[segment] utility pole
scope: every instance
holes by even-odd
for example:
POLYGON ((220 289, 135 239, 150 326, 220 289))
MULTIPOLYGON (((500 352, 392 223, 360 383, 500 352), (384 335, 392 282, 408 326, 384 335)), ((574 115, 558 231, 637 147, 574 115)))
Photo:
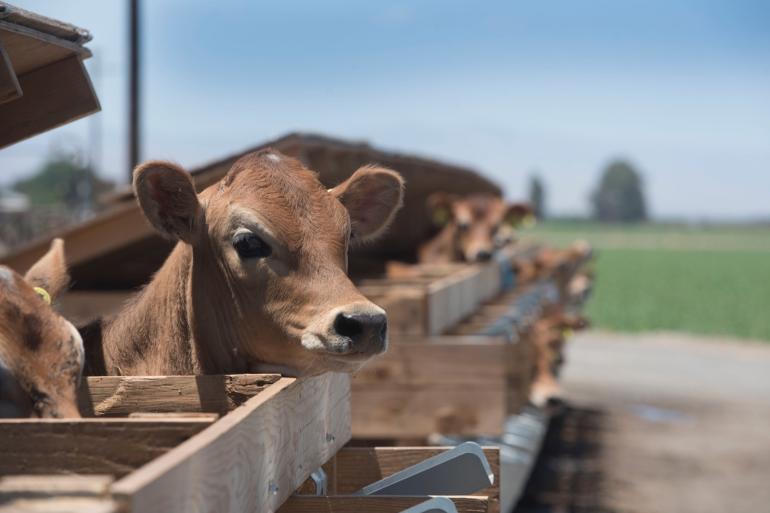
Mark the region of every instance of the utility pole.
POLYGON ((133 168, 139 163, 141 155, 140 141, 141 137, 140 128, 141 119, 140 114, 140 10, 140 0, 129 0, 129 6, 129 119, 128 136, 129 140, 128 159, 129 170, 128 168, 129 183, 132 179, 133 168))

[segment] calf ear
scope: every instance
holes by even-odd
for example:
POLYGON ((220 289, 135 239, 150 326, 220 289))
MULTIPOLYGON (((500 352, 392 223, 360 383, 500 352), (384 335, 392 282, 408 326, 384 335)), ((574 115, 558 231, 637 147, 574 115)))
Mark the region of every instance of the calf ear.
POLYGON ((351 239, 354 244, 360 244, 374 240, 386 230, 403 204, 404 181, 399 174, 389 169, 372 166, 366 166, 359 169, 347 180, 329 191, 347 208, 351 221, 351 239))
POLYGON ((533 210, 530 204, 526 203, 512 203, 507 206, 504 219, 505 223, 515 227, 522 225, 528 218, 532 218, 534 214, 533 210))
POLYGON ((64 251, 64 243, 62 239, 57 238, 52 241, 50 248, 47 253, 36 262, 27 272, 24 278, 27 283, 34 287, 42 288, 53 299, 66 290, 70 281, 64 251))
POLYGON ((165 237, 174 240, 180 239, 188 243, 193 243, 199 226, 202 210, 190 175, 177 165, 162 161, 149 161, 138 166, 133 172, 133 187, 139 204, 150 223, 165 237))
POLYGON ((439 227, 443 227, 453 219, 453 205, 459 198, 459 196, 445 192, 437 192, 432 194, 427 198, 426 203, 428 213, 433 224, 439 227))

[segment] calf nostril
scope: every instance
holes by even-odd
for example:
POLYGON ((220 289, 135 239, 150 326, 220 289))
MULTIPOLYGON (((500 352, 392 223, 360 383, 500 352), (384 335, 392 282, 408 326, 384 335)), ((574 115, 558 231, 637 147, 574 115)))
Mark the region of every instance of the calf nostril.
POLYGON ((386 340, 387 336, 387 319, 383 317, 381 328, 380 326, 379 333, 379 337, 381 341, 382 341, 386 340))
POLYGON ((363 331, 364 327, 360 319, 357 317, 341 313, 336 316, 334 324, 334 329, 338 334, 355 340, 363 331))
POLYGON ((476 256, 476 260, 482 262, 488 261, 490 260, 492 256, 492 252, 487 250, 482 250, 478 252, 476 256))

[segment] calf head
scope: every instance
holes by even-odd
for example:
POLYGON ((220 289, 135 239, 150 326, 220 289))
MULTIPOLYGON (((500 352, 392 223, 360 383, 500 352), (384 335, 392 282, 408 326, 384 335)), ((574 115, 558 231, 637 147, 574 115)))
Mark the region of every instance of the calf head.
POLYGON ((489 260, 492 256, 495 250, 514 240, 514 228, 520 225, 524 219, 532 214, 532 208, 526 203, 508 203, 500 197, 492 195, 474 195, 466 197, 441 192, 431 195, 428 199, 428 209, 434 224, 452 232, 453 238, 452 243, 453 261, 479 262, 489 260))
POLYGON ((191 310, 189 316, 198 345, 228 344, 225 350, 234 353, 253 370, 277 368, 288 374, 309 375, 330 371, 352 372, 371 356, 385 351, 387 344, 387 318, 384 310, 365 299, 346 275, 349 248, 372 241, 387 228, 403 201, 403 180, 395 171, 369 165, 356 170, 348 180, 327 191, 315 175, 297 160, 268 149, 240 158, 222 180, 197 195, 189 175, 176 165, 159 161, 144 163, 134 171, 134 185, 138 200, 148 220, 164 235, 192 247, 191 310))
POLYGON ((51 300, 64 290, 69 282, 64 257, 62 240, 56 239, 48 253, 30 269, 24 277, 4 266, 0 266, 0 417, 79 417, 76 396, 84 361, 84 353, 82 339, 74 326, 58 314, 50 305, 51 300))

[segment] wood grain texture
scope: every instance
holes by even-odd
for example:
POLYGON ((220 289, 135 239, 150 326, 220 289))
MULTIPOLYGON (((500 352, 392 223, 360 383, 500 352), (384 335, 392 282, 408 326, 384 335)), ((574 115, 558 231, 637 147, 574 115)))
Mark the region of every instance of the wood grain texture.
POLYGON ((452 434, 472 436, 500 434, 506 414, 506 383, 500 382, 495 387, 486 382, 429 385, 425 384, 408 384, 354 383, 352 393, 353 433, 356 438, 369 439, 423 439, 435 433, 452 434))
POLYGON ((54 63, 18 76, 19 83, 23 93, 22 97, 10 102, 0 104, 0 147, 1 148, 97 111, 100 107, 88 75, 79 56, 72 56, 54 63))
POLYGON ((84 58, 90 56, 90 51, 76 44, 58 39, 8 22, 0 19, 0 42, 5 46, 17 75, 22 75, 74 55, 80 55, 84 58))
POLYGON ((109 498, 109 486, 113 479, 109 476, 94 475, 90 476, 72 476, 46 475, 44 476, 14 476, 0 477, 0 513, 18 513, 22 512, 35 513, 76 512, 81 513, 110 513, 117 512, 116 504, 109 498))
POLYGON ((25 474, 63 474, 76 473, 125 475, 168 451, 212 424, 212 419, 82 419, 78 420, 22 419, 0 420, 0 475, 25 474))
POLYGON ((461 384, 468 383, 486 384, 493 388, 507 378, 507 365, 512 348, 502 337, 472 337, 425 337, 418 339, 405 339, 393 336, 387 352, 372 359, 354 376, 352 382, 354 389, 358 385, 367 383, 388 386, 395 383, 421 385, 461 384))
MULTIPOLYGON (((280 508, 279 513, 400 513, 405 510, 428 500, 432 497, 410 496, 406 497, 394 496, 390 497, 378 496, 327 496, 323 497, 303 496, 293 496, 280 508)), ((454 503, 458 513, 487 513, 489 503, 487 497, 465 496, 449 497, 454 503)))
POLYGON ((390 286, 382 285, 367 285, 359 288, 363 295, 386 311, 388 316, 388 331, 390 335, 424 335, 427 330, 426 294, 423 286, 390 286))
POLYGON ((215 511, 220 512, 269 512, 274 511, 318 468, 350 439, 349 377, 341 374, 326 374, 321 376, 303 379, 283 378, 188 441, 113 485, 113 495, 127 512, 159 512, 215 511))
POLYGON ((388 312, 390 333, 394 335, 439 335, 467 316, 473 313, 481 302, 488 300, 500 290, 501 285, 499 264, 492 262, 487 264, 478 265, 455 264, 440 266, 415 265, 409 268, 410 272, 408 276, 361 280, 358 285, 363 294, 388 312))
POLYGON ((236 375, 166 376, 101 376, 89 377, 83 381, 78 398, 81 412, 85 415, 108 416, 125 416, 135 412, 147 413, 196 412, 224 414, 247 401, 281 378, 276 374, 243 374, 236 375))

